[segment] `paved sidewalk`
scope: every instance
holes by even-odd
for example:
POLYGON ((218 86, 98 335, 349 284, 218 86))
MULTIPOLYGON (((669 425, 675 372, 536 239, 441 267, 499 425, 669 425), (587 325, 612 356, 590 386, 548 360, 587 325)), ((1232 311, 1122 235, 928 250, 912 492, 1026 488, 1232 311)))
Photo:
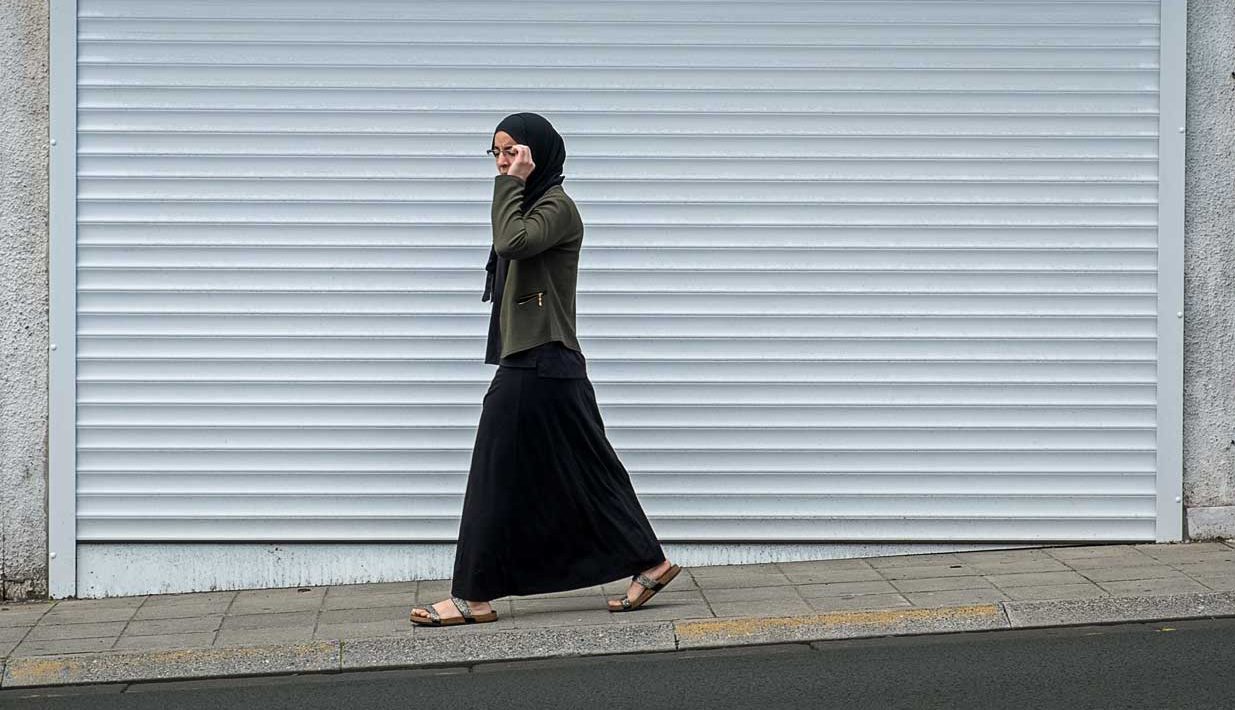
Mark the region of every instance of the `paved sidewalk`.
POLYGON ((488 661, 805 641, 855 637, 1235 615, 1235 541, 1161 545, 1118 545, 1055 547, 751 565, 688 568, 645 608, 629 613, 608 613, 605 598, 623 592, 629 580, 564 593, 506 598, 493 602, 500 619, 494 623, 443 628, 416 627, 407 620, 410 605, 436 602, 449 594, 449 580, 8 604, 0 608, 0 662, 4 687, 437 665, 461 665, 488 661))

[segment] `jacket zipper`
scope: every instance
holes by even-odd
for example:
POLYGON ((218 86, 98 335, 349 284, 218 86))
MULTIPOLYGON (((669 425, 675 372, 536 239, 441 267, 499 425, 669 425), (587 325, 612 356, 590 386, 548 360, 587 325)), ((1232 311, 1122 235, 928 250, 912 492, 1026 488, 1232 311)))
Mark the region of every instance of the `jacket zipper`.
POLYGON ((530 302, 534 296, 536 299, 539 307, 543 306, 543 291, 541 291, 516 301, 516 305, 522 305, 530 302))

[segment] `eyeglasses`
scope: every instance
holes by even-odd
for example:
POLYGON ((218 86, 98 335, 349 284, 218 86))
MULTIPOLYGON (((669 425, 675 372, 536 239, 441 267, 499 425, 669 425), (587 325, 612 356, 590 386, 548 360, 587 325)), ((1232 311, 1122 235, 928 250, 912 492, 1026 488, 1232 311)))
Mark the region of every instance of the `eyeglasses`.
POLYGON ((517 156, 517 152, 513 147, 500 150, 495 148, 488 149, 486 153, 496 159, 499 155, 503 153, 508 157, 513 158, 517 156))

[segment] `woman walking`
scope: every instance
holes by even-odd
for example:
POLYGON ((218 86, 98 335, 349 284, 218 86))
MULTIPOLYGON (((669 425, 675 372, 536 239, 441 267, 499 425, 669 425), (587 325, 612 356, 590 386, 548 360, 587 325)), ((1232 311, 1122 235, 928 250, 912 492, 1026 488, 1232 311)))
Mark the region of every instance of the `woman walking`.
POLYGON ((681 571, 666 559, 634 492, 628 474, 608 441, 575 331, 575 290, 584 227, 574 202, 562 188, 565 145, 548 120, 531 112, 506 117, 496 128, 489 152, 497 162, 492 209, 493 240, 483 301, 493 300, 485 362, 498 366, 483 403, 464 501, 450 597, 431 606, 412 608, 411 622, 435 626, 492 621, 498 617, 488 602, 501 596, 538 594, 592 586, 629 576, 633 579, 625 595, 607 602, 611 612, 636 610, 681 571))

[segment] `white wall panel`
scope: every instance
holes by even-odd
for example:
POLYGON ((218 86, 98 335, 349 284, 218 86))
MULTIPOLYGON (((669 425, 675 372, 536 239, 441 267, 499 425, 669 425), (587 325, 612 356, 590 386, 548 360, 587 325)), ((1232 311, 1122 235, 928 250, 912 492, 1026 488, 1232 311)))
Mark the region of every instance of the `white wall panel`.
POLYGON ((1159 3, 1155 1, 521 2, 508 34, 497 23, 512 7, 498 2, 78 0, 77 39, 77 537, 84 542, 453 541, 481 402, 493 368, 482 364, 488 305, 481 302, 493 162, 484 154, 492 128, 509 111, 543 112, 567 138, 567 184, 588 224, 579 277, 578 326, 608 430, 659 535, 667 541, 1015 542, 1154 539, 1158 507, 1159 3))

